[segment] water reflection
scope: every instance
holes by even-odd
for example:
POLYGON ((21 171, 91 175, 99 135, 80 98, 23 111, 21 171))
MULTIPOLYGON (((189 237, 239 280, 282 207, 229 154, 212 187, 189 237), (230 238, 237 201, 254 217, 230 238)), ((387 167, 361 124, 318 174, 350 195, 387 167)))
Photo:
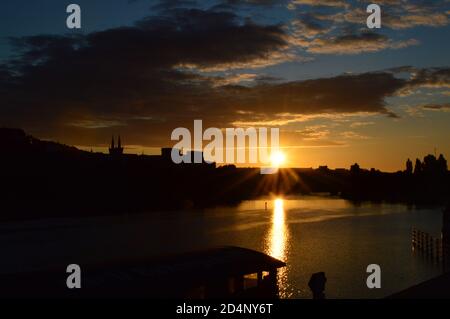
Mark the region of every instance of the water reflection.
MULTIPOLYGON (((288 228, 285 221, 286 215, 285 217, 284 200, 282 199, 274 199, 273 204, 272 221, 271 226, 266 237, 266 253, 271 256, 280 260, 286 261, 288 256, 288 251, 289 235, 288 228)), ((287 281, 287 267, 284 267, 278 270, 278 283, 280 295, 281 298, 288 298, 289 296, 287 289, 288 286, 287 281)))

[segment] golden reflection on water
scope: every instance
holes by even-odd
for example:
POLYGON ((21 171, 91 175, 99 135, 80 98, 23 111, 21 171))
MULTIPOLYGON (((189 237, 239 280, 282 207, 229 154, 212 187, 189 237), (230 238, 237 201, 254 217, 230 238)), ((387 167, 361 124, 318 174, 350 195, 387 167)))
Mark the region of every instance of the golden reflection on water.
MULTIPOLYGON (((266 237, 266 247, 265 252, 269 255, 273 257, 286 262, 288 253, 289 232, 285 221, 286 215, 285 217, 284 200, 282 199, 275 199, 273 202, 273 207, 271 227, 266 237)), ((278 281, 279 293, 281 298, 287 298, 289 297, 287 289, 287 271, 286 266, 278 270, 278 281)))

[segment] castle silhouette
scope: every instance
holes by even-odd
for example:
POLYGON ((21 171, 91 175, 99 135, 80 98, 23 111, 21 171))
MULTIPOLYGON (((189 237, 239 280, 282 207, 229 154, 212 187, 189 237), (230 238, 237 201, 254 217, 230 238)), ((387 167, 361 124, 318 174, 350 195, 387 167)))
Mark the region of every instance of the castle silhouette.
MULTIPOLYGON (((122 144, 120 135, 118 135, 117 146, 115 143, 114 134, 111 140, 111 144, 109 148, 109 156, 116 158, 121 157, 132 158, 137 155, 131 154, 124 154, 124 148, 122 144)), ((205 161, 203 152, 199 151, 189 151, 183 156, 192 160, 192 164, 197 164, 196 166, 200 166, 198 164, 210 167, 215 168, 217 164, 205 161), (202 158, 202 163, 194 163, 194 158, 196 153, 200 153, 200 157, 202 158)), ((145 157, 148 160, 154 160, 161 161, 166 164, 173 164, 172 157, 171 158, 172 148, 164 147, 161 150, 161 155, 141 155, 141 157, 145 157)), ((177 151, 182 155, 182 149, 177 151)), ((186 165, 179 165, 180 167, 186 165)))

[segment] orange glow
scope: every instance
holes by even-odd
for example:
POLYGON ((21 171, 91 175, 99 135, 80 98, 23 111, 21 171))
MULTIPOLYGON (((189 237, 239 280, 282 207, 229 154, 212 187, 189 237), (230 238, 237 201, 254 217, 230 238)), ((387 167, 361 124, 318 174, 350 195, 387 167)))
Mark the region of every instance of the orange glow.
POLYGON ((272 167, 276 167, 277 168, 281 166, 285 163, 286 159, 286 155, 284 153, 280 151, 275 151, 271 156, 271 161, 272 167))

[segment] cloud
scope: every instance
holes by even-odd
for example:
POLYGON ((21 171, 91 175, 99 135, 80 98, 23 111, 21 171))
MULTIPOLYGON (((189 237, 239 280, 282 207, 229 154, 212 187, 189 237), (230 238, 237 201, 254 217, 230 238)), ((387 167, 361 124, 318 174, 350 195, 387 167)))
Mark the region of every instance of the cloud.
MULTIPOLYGON (((291 35, 290 42, 294 45, 298 46, 313 54, 356 54, 376 52, 388 49, 400 49, 419 44, 418 40, 412 38, 406 39, 394 39, 384 34, 377 33, 372 31, 363 31, 360 26, 365 26, 367 17, 367 13, 361 8, 352 8, 339 8, 333 11, 327 10, 312 10, 298 14, 296 18, 291 23, 291 35)), ((385 20, 386 13, 383 17, 383 24, 385 20)))
POLYGON ((295 20, 291 24, 293 31, 293 36, 302 38, 300 37, 312 38, 316 36, 325 34, 329 32, 331 28, 325 26, 311 14, 302 14, 295 20))
POLYGON ((396 116, 386 107, 385 98, 393 95, 406 84, 404 79, 397 79, 393 74, 385 72, 348 75, 311 80, 286 82, 257 82, 251 86, 232 84, 218 85, 217 79, 203 78, 198 75, 192 76, 175 73, 171 81, 155 82, 152 77, 146 78, 150 82, 133 83, 127 74, 115 74, 116 78, 108 81, 104 78, 100 81, 99 75, 86 70, 85 79, 87 87, 70 86, 77 89, 72 90, 63 86, 61 91, 58 83, 44 76, 45 72, 36 74, 37 78, 26 79, 35 84, 40 83, 39 88, 25 83, 18 86, 14 99, 10 96, 7 110, 1 109, 2 120, 46 134, 54 135, 64 131, 64 139, 79 137, 87 134, 84 130, 97 130, 99 136, 119 130, 133 139, 138 139, 133 143, 151 146, 160 145, 168 140, 171 131, 177 127, 190 127, 194 119, 203 119, 206 126, 227 127, 234 125, 243 126, 247 125, 282 126, 315 118, 337 118, 354 114, 384 114, 391 117, 396 116), (153 134, 145 137, 145 132, 153 134))
POLYGON ((312 125, 308 126, 301 130, 280 130, 280 143, 283 148, 290 150, 294 149, 313 148, 327 148, 344 147, 348 146, 348 144, 338 139, 334 139, 335 135, 331 134, 329 130, 325 128, 321 125, 312 125))
POLYGON ((426 1, 428 2, 420 1, 386 1, 384 8, 383 21, 383 25, 389 28, 396 29, 407 29, 421 26, 428 27, 439 27, 448 25, 450 20, 447 12, 443 9, 448 6, 448 1, 444 0, 438 0, 436 1, 426 1))
POLYGON ((299 5, 316 6, 337 7, 339 7, 344 8, 349 6, 349 5, 348 1, 338 0, 293 0, 290 5, 299 5))
POLYGON ((404 109, 408 115, 412 117, 418 117, 422 118, 425 117, 424 111, 437 112, 450 112, 450 103, 436 103, 432 104, 426 104, 414 106, 408 106, 404 109))
POLYGON ((448 25, 449 21, 448 14, 443 13, 439 13, 423 12, 424 13, 413 14, 400 16, 388 15, 384 17, 383 25, 390 28, 395 29, 407 29, 416 27, 420 26, 435 27, 439 27, 448 25))
POLYGON ((375 124, 374 122, 363 122, 357 121, 350 124, 351 129, 352 128, 355 128, 360 127, 367 126, 375 124))
POLYGON ((98 118, 94 120, 90 119, 79 119, 72 122, 68 122, 67 125, 81 128, 92 129, 106 128, 113 127, 125 126, 127 124, 126 123, 119 120, 115 120, 109 119, 103 120, 100 118, 98 118))
POLYGON ((418 44, 418 40, 412 39, 401 41, 394 41, 386 37, 386 36, 370 32, 364 32, 366 33, 345 35, 334 37, 315 39, 305 44, 308 52, 324 54, 358 54, 364 52, 375 52, 387 49, 399 49, 418 44))
MULTIPOLYGON (((381 1, 375 2, 382 6, 382 27, 394 29, 408 29, 418 27, 441 27, 449 24, 449 14, 444 9, 448 4, 444 1, 440 1, 413 3, 405 1, 399 1, 394 0, 390 1, 381 1)), ((368 15, 365 8, 348 6, 348 7, 338 12, 315 12, 316 18, 325 21, 329 21, 338 24, 348 24, 365 25, 368 15)), ((364 1, 368 4, 374 1, 364 1)))
POLYGON ((441 68, 417 69, 412 68, 412 77, 409 83, 409 87, 420 87, 443 88, 450 88, 450 68, 446 67, 441 68))
POLYGON ((313 126, 308 126, 301 130, 296 131, 296 133, 298 133, 302 139, 303 140, 317 140, 321 139, 328 138, 330 134, 330 130, 324 125, 311 125, 313 126))
POLYGON ((431 104, 423 105, 422 108, 426 110, 437 111, 450 111, 450 103, 447 103, 443 104, 431 104))
POLYGON ((302 114, 367 112, 384 113, 388 115, 389 111, 385 109, 384 98, 393 94, 404 85, 403 80, 386 73, 362 73, 364 74, 347 75, 343 75, 335 77, 301 81, 295 81, 272 85, 262 85, 251 88, 246 92, 242 92, 239 100, 242 106, 252 107, 255 111, 259 111, 262 113, 267 110, 275 109, 280 114, 302 114), (370 88, 370 94, 366 94, 367 88, 370 88))
POLYGON ((225 4, 238 6, 239 5, 247 5, 266 6, 272 6, 276 4, 283 2, 279 0, 224 0, 223 3, 225 4))
POLYGON ((341 132, 340 135, 342 137, 345 139, 357 140, 361 140, 368 139, 369 137, 353 131, 343 131, 345 132, 341 132))
MULTIPOLYGON (((151 9, 156 10, 161 10, 161 11, 174 9, 178 8, 189 7, 194 7, 197 5, 197 1, 193 0, 161 0, 154 4, 151 8, 151 9)), ((139 1, 137 0, 133 0, 133 2, 139 1)))
POLYGON ((436 89, 443 89, 450 88, 450 68, 446 67, 436 68, 419 69, 412 67, 403 67, 389 70, 395 73, 408 73, 410 76, 408 83, 399 91, 399 95, 404 95, 402 96, 410 95, 416 92, 421 88, 436 89))
MULTIPOLYGON (((203 119, 206 126, 225 127, 235 125, 243 126, 248 125, 283 126, 316 118, 336 119, 343 116, 381 114, 391 117, 397 117, 386 105, 386 98, 397 95, 403 90, 419 86, 449 85, 448 68, 419 69, 407 67, 357 74, 345 74, 333 77, 298 81, 265 81, 259 81, 254 73, 234 73, 213 76, 176 69, 175 65, 181 52, 176 52, 174 58, 148 49, 147 37, 141 38, 143 31, 139 30, 137 39, 129 38, 122 44, 121 36, 133 34, 129 29, 113 29, 104 34, 94 34, 80 40, 46 37, 21 38, 20 45, 24 51, 19 59, 13 64, 17 69, 14 75, 3 66, 0 91, 3 106, 1 111, 2 124, 24 127, 45 135, 76 139, 78 145, 84 144, 77 139, 89 136, 88 131, 96 131, 99 138, 119 129, 137 144, 150 146, 165 145, 173 129, 180 126, 189 127, 195 119, 203 119), (396 76, 406 72, 411 74, 409 78, 396 76), (30 62, 34 59, 43 61, 35 65, 30 62)), ((318 137, 313 131, 303 131, 304 137, 310 138, 318 137)), ((189 47, 187 60, 197 55, 197 51, 189 47)), ((221 62, 219 57, 212 57, 211 61, 221 62)))
POLYGON ((242 73, 238 74, 235 74, 226 76, 218 77, 212 77, 208 79, 213 82, 213 86, 219 86, 232 85, 244 82, 251 82, 257 79, 259 75, 252 73, 242 73))
MULTIPOLYGON (((175 9, 140 21, 134 26, 110 29, 85 35, 67 36, 41 35, 11 39, 16 49, 14 59, 0 66, 0 125, 22 127, 37 135, 79 145, 100 144, 109 138, 110 133, 120 131, 133 144, 151 146, 167 145, 171 130, 177 127, 190 127, 194 119, 203 119, 205 126, 259 125, 284 126, 320 117, 332 119, 343 116, 381 114, 391 117, 397 116, 385 102, 388 97, 397 96, 401 91, 424 86, 448 86, 448 68, 421 69, 405 68, 401 71, 411 73, 410 79, 397 76, 398 70, 388 70, 297 81, 287 81, 269 76, 258 76, 254 69, 263 65, 271 65, 292 59, 291 37, 284 26, 257 24, 229 12, 194 9, 175 9), (226 69, 226 72, 210 73, 205 71, 226 69)), ((361 51, 381 43, 395 44, 382 36, 365 34, 354 36, 335 36, 319 44, 313 36, 309 49, 323 52, 326 42, 337 52, 361 51)), ((307 26, 311 31, 315 28, 312 21, 307 26)), ((314 132, 309 132, 309 138, 314 138, 314 132)))

